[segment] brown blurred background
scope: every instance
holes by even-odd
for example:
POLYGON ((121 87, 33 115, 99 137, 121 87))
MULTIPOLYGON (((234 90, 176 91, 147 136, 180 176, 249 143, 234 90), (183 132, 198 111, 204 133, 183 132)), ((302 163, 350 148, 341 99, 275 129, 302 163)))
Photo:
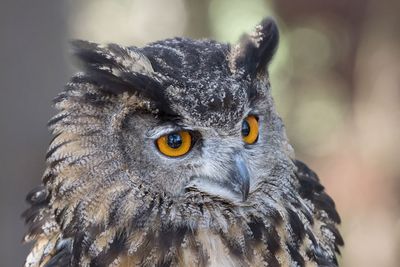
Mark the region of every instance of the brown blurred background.
POLYGON ((400 98, 400 1, 346 0, 325 1, 313 0, 253 0, 249 1, 235 0, 113 0, 59 1, 49 0, 35 1, 3 0, 0 5, 0 175, 1 240, 0 247, 1 266, 21 266, 30 246, 21 246, 20 241, 25 230, 20 215, 27 206, 24 202, 24 195, 39 182, 44 168, 44 155, 50 138, 45 125, 54 112, 50 101, 62 88, 74 71, 68 56, 68 40, 74 38, 141 46, 150 41, 179 35, 197 38, 211 38, 226 42, 235 42, 242 32, 251 30, 265 15, 275 17, 281 29, 281 44, 271 68, 272 84, 278 108, 286 124, 289 136, 299 158, 308 163, 320 176, 329 193, 334 197, 343 220, 341 230, 346 241, 341 260, 342 266, 367 266, 393 267, 400 266, 400 98))

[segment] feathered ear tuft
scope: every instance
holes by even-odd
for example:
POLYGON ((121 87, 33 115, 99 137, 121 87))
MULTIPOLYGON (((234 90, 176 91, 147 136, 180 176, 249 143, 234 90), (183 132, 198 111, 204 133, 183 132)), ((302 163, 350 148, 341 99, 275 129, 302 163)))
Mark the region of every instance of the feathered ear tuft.
POLYGON ((149 59, 145 56, 136 47, 125 47, 115 44, 101 45, 94 43, 80 40, 76 40, 71 42, 73 50, 73 54, 79 61, 85 71, 85 78, 86 80, 99 86, 102 91, 113 94, 119 94, 125 92, 129 92, 152 101, 161 111, 170 112, 168 102, 165 98, 163 80, 162 76, 155 73, 149 59))
POLYGON ((279 32, 276 24, 274 20, 270 18, 266 18, 258 25, 253 33, 244 35, 238 44, 233 49, 230 60, 231 70, 234 74, 242 70, 246 76, 249 75, 253 78, 259 76, 264 76, 266 73, 268 65, 275 53, 279 40, 279 32))

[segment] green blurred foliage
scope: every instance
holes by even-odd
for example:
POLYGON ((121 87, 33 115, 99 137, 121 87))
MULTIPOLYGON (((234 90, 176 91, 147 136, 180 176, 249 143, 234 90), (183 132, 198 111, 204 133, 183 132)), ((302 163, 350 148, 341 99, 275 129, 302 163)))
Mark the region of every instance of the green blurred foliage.
POLYGON ((208 9, 211 31, 211 37, 221 41, 235 43, 244 32, 250 32, 264 17, 273 15, 271 6, 268 2, 261 0, 244 1, 240 0, 211 0, 208 9))

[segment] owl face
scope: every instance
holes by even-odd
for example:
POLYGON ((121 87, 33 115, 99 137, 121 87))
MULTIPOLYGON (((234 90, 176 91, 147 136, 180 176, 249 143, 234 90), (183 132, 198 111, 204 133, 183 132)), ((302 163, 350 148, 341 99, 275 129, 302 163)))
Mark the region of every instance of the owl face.
POLYGON ((126 117, 121 127, 121 133, 111 143, 119 143, 128 167, 139 181, 149 183, 158 191, 173 196, 182 197, 188 189, 194 189, 231 201, 245 201, 251 192, 275 164, 265 159, 276 158, 273 154, 285 154, 284 137, 281 123, 274 110, 269 88, 268 78, 264 74, 256 73, 261 77, 253 77, 244 69, 233 71, 229 61, 232 52, 228 46, 208 41, 195 41, 183 39, 172 39, 153 44, 140 50, 151 66, 151 72, 163 75, 168 82, 156 87, 154 95, 162 95, 154 105, 159 109, 155 114, 133 112, 126 117))

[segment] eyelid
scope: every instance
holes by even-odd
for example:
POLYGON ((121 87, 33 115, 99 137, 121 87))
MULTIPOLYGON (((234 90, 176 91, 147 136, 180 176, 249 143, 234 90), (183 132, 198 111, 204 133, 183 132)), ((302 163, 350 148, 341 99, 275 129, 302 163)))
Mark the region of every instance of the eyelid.
POLYGON ((147 131, 146 136, 147 138, 156 139, 164 135, 177 131, 182 130, 178 127, 173 125, 164 125, 162 126, 157 126, 147 131))
POLYGON ((174 132, 185 131, 191 131, 191 128, 181 127, 180 126, 168 123, 169 124, 160 125, 148 130, 146 134, 146 137, 152 139, 157 139, 163 136, 174 132))
POLYGON ((247 114, 247 116, 245 118, 252 116, 256 118, 257 122, 259 119, 259 115, 256 113, 250 112, 252 113, 247 114))

